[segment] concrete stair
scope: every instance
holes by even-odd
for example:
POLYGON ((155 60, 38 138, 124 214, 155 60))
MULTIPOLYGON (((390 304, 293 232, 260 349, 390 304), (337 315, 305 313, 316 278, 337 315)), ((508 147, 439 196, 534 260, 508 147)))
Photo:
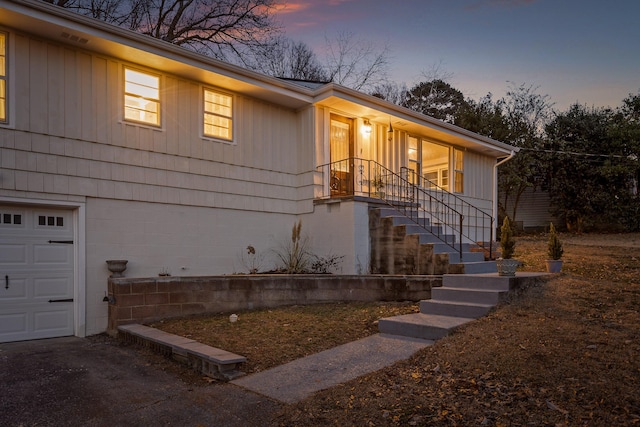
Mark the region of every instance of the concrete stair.
POLYGON ((380 333, 430 340, 442 338, 458 327, 472 320, 486 315, 498 304, 507 301, 511 294, 532 285, 547 275, 543 273, 519 273, 514 277, 504 277, 493 274, 451 274, 443 275, 443 286, 432 289, 432 299, 420 301, 420 313, 411 314, 380 319, 378 325, 380 333))
POLYGON ((390 227, 394 230, 381 237, 383 241, 401 245, 398 249, 389 250, 389 246, 385 251, 388 255, 400 257, 400 262, 394 262, 393 271, 387 271, 391 268, 383 268, 378 272, 386 274, 470 274, 493 273, 497 272, 496 261, 487 261, 485 252, 475 243, 457 243, 458 239, 457 235, 444 233, 442 225, 431 224, 429 218, 418 218, 417 222, 390 207, 375 208, 378 224, 387 223, 386 227, 390 227), (414 238, 419 247, 427 248, 423 252, 431 251, 438 259, 435 268, 431 271, 420 268, 415 269, 415 265, 423 265, 424 260, 417 260, 408 263, 415 271, 396 271, 395 265, 407 264, 406 259, 407 253, 418 252, 407 248, 404 242, 397 243, 403 235, 404 240, 414 238))

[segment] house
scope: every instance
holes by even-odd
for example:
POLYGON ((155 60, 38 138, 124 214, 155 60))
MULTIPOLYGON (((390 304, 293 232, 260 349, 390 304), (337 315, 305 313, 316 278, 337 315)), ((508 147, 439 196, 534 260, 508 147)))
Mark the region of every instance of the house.
MULTIPOLYGON (((371 256, 368 213, 371 205, 394 202, 410 216, 417 205, 450 203, 448 210, 467 225, 458 210, 472 208, 486 217, 494 217, 496 161, 512 154, 515 148, 338 85, 290 81, 264 76, 158 40, 77 15, 44 2, 31 0, 0 0, 0 245, 4 282, 0 289, 0 342, 68 335, 86 336, 104 331, 107 324, 107 260, 128 259, 126 275, 132 277, 230 274, 244 270, 240 260, 249 245, 264 253, 290 238, 292 225, 300 219, 316 253, 343 255, 342 274, 368 273, 371 256)), ((485 225, 460 240, 487 240, 492 224, 485 225)))
MULTIPOLYGON (((513 197, 507 200, 506 211, 513 219, 515 211, 515 225, 517 229, 527 232, 531 232, 548 230, 549 224, 553 222, 556 227, 561 227, 564 225, 551 213, 551 204, 549 192, 533 187, 527 187, 519 198, 517 209, 515 209, 513 197)), ((501 199, 504 200, 504 195, 501 199)))

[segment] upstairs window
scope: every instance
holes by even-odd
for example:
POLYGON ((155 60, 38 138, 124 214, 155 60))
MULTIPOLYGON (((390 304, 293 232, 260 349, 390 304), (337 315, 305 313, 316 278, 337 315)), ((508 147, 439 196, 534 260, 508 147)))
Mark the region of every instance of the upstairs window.
POLYGON ((160 103, 159 88, 160 80, 159 76, 125 68, 124 119, 139 122, 156 126, 160 126, 160 103))
POLYGON ((203 132, 204 136, 222 139, 229 141, 233 140, 233 100, 232 96, 208 89, 204 89, 204 122, 203 132))
POLYGON ((0 122, 6 123, 8 118, 7 115, 7 62, 6 58, 7 54, 7 35, 4 33, 0 33, 0 122))

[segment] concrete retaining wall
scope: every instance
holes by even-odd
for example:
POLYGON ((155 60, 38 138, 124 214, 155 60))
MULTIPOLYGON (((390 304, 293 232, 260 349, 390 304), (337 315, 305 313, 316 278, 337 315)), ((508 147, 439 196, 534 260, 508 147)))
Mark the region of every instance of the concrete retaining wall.
POLYGON ((109 307, 108 332, 115 335, 118 326, 125 324, 153 322, 162 319, 209 313, 227 312, 290 305, 353 301, 417 301, 431 298, 431 288, 442 284, 442 276, 393 276, 359 275, 355 276, 321 275, 248 275, 244 276, 128 278, 110 278, 108 283, 109 307))

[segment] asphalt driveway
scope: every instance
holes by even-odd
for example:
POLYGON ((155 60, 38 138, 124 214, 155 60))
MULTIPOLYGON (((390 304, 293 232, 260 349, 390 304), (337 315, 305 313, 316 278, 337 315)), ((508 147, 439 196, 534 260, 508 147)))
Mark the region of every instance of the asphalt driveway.
POLYGON ((271 417, 280 407, 279 403, 231 384, 209 383, 196 374, 184 375, 180 368, 160 356, 147 354, 132 346, 123 345, 105 336, 84 338, 71 337, 0 344, 0 425, 7 426, 190 426, 266 426, 271 417))

